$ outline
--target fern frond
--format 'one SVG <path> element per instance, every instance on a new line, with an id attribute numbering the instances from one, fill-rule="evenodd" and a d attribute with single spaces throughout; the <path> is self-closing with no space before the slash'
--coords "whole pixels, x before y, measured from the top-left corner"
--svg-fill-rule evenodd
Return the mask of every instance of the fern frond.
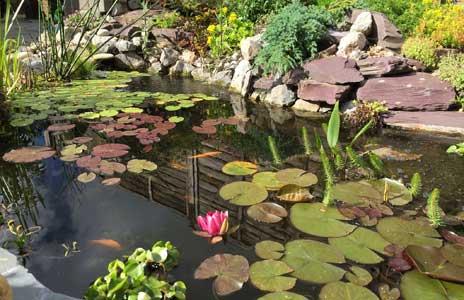
<path id="1" fill-rule="evenodd" d="M 374 153 L 373 152 L 369 152 L 368 155 L 370 164 L 375 173 L 376 173 L 379 175 L 383 175 L 384 173 L 384 164 L 382 160 Z"/>
<path id="2" fill-rule="evenodd" d="M 275 140 L 272 136 L 268 136 L 268 144 L 270 151 L 271 152 L 274 164 L 278 165 L 282 164 L 281 156 L 280 156 Z"/>
<path id="3" fill-rule="evenodd" d="M 440 193 L 439 189 L 435 188 L 430 194 L 427 200 L 427 216 L 432 225 L 435 227 L 442 225 L 441 209 L 440 209 L 439 205 Z"/>
<path id="4" fill-rule="evenodd" d="M 306 127 L 304 125 L 301 129 L 301 132 L 303 144 L 305 152 L 305 155 L 309 156 L 313 154 L 312 146 L 309 139 L 309 135 Z"/>
<path id="5" fill-rule="evenodd" d="M 422 188 L 422 181 L 421 177 L 419 173 L 414 173 L 414 174 L 411 179 L 409 190 L 413 196 L 413 197 L 417 197 L 420 193 Z"/>

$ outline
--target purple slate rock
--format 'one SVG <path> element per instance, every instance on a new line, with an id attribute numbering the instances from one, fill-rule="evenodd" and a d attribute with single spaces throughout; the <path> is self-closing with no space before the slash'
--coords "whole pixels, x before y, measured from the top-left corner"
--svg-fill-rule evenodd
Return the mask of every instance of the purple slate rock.
<path id="1" fill-rule="evenodd" d="M 299 82 L 307 78 L 307 76 L 305 72 L 302 67 L 298 67 L 296 68 L 291 70 L 286 73 L 283 78 L 283 83 L 289 85 L 298 85 Z"/>
<path id="2" fill-rule="evenodd" d="M 419 72 L 400 76 L 376 78 L 368 79 L 364 86 L 357 90 L 357 99 L 365 101 L 374 101 L 385 102 L 388 108 L 392 110 L 419 111 L 417 110 L 426 111 L 447 110 L 456 97 L 455 91 L 451 85 L 428 73 Z"/>
<path id="3" fill-rule="evenodd" d="M 297 94 L 300 99 L 318 102 L 325 102 L 329 104 L 335 104 L 339 100 L 344 100 L 349 93 L 352 88 L 348 85 L 336 85 L 325 83 L 320 82 L 313 80 L 304 80 L 299 83 Z"/>
<path id="4" fill-rule="evenodd" d="M 280 77 L 276 79 L 273 78 L 273 76 L 269 76 L 265 77 L 262 77 L 257 80 L 253 85 L 254 90 L 255 89 L 266 90 L 270 90 L 274 87 L 278 85 L 282 84 L 282 80 Z"/>
<path id="5" fill-rule="evenodd" d="M 342 84 L 357 83 L 362 82 L 364 78 L 358 69 L 355 61 L 343 57 L 334 56 L 325 58 L 310 61 L 304 64 L 303 68 L 309 75 L 312 79 L 320 82 L 332 84 Z"/>
<path id="6" fill-rule="evenodd" d="M 396 111 L 387 115 L 384 120 L 387 125 L 395 127 L 400 127 L 418 130 L 424 130 L 451 133 L 457 133 L 464 134 L 464 113 L 453 111 L 440 111 L 428 112 L 418 111 L 414 112 L 406 111 Z"/>
<path id="7" fill-rule="evenodd" d="M 408 60 L 402 57 L 369 57 L 371 58 L 364 59 L 357 61 L 360 71 L 364 76 L 373 76 L 377 77 L 389 75 L 395 75 L 400 74 L 409 73 L 413 71 L 412 67 L 408 64 Z"/>

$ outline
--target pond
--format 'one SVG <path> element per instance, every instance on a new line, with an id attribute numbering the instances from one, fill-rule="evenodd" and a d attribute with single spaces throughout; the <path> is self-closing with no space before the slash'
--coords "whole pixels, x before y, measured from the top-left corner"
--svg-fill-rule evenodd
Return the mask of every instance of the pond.
<path id="1" fill-rule="evenodd" d="M 153 143 L 142 143 L 131 135 L 109 138 L 98 131 L 98 120 L 79 121 L 76 127 L 66 132 L 51 132 L 46 130 L 50 122 L 41 119 L 32 125 L 5 129 L 0 137 L 1 155 L 22 146 L 46 146 L 63 150 L 65 142 L 79 136 L 87 136 L 93 139 L 87 146 L 108 143 L 122 143 L 131 146 L 123 161 L 133 158 L 149 160 L 157 164 L 157 169 L 151 172 L 135 173 L 125 172 L 119 185 L 110 186 L 102 185 L 100 176 L 87 184 L 75 180 L 82 171 L 74 162 L 65 162 L 56 156 L 29 164 L 0 163 L 0 173 L 14 198 L 21 199 L 21 204 L 10 209 L 20 217 L 18 222 L 32 226 L 39 225 L 41 230 L 31 235 L 31 250 L 24 259 L 25 266 L 46 286 L 57 292 L 81 298 L 95 279 L 106 274 L 108 262 L 131 253 L 138 247 L 149 248 L 158 240 L 171 241 L 181 252 L 180 264 L 169 274 L 173 278 L 184 281 L 187 286 L 187 299 L 256 299 L 265 294 L 247 281 L 243 289 L 228 296 L 217 296 L 210 280 L 194 280 L 194 272 L 201 262 L 215 254 L 226 253 L 245 256 L 251 264 L 260 260 L 255 253 L 254 244 L 269 239 L 283 244 L 298 239 L 308 239 L 325 242 L 326 238 L 313 236 L 297 230 L 288 219 L 272 224 L 259 223 L 248 216 L 246 206 L 236 206 L 222 199 L 218 192 L 224 185 L 241 180 L 251 181 L 251 176 L 236 176 L 225 174 L 221 171 L 225 164 L 236 161 L 247 161 L 259 166 L 260 171 L 296 168 L 310 171 L 319 177 L 319 183 L 310 190 L 319 203 L 324 191 L 323 175 L 318 157 L 304 155 L 301 132 L 304 126 L 311 135 L 315 131 L 323 135 L 322 125 L 328 118 L 318 116 L 298 117 L 291 110 L 273 109 L 246 101 L 219 88 L 201 84 L 192 80 L 144 76 L 133 79 L 129 86 L 120 89 L 132 92 L 183 94 L 202 94 L 220 98 L 213 101 L 202 101 L 175 111 L 167 111 L 164 105 L 155 105 L 151 99 L 135 106 L 142 107 L 149 114 L 161 116 L 166 120 L 172 116 L 181 116 L 184 120 L 169 128 Z M 423 193 L 440 188 L 440 207 L 449 215 L 456 215 L 464 211 L 464 160 L 456 155 L 446 155 L 448 145 L 457 143 L 457 139 L 385 130 L 375 135 L 362 137 L 362 150 L 393 148 L 405 156 L 416 155 L 412 160 L 385 160 L 385 176 L 408 183 L 416 171 L 422 176 Z M 230 225 L 241 224 L 237 232 L 228 237 L 224 243 L 210 244 L 206 239 L 193 234 L 196 215 L 216 210 L 229 210 Z M 380 283 L 388 283 L 392 287 L 398 287 L 400 273 L 389 270 L 386 261 L 376 264 L 353 263 L 349 261 L 338 266 L 347 270 L 353 265 L 364 267 L 375 279 L 367 286 L 376 293 Z M 299 280 L 291 291 L 312 299 L 317 299 L 322 285 Z M 395 214 L 406 213 L 422 215 L 426 197 L 421 197 L 402 207 L 393 207 Z M 191 128 L 201 125 L 203 121 L 219 118 L 227 125 L 218 125 L 216 134 L 199 134 Z M 278 153 L 283 163 L 277 167 L 268 136 L 273 137 Z M 65 253 L 66 248 L 71 248 L 75 241 L 79 251 Z M 293 203 L 276 200 L 289 211 Z M 8 234 L 3 232 L 0 240 L 7 240 Z M 228 126 L 226 120 L 235 115 Z"/>

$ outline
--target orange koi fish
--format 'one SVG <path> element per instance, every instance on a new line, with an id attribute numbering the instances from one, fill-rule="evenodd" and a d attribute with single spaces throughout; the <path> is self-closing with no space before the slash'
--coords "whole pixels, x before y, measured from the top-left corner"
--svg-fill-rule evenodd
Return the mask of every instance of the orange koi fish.
<path id="1" fill-rule="evenodd" d="M 212 151 L 214 152 L 209 152 L 196 155 L 190 157 L 188 157 L 193 159 L 196 158 L 203 158 L 217 156 L 223 152 L 217 151 Z"/>
<path id="2" fill-rule="evenodd" d="M 91 244 L 105 247 L 117 250 L 121 250 L 122 248 L 121 244 L 118 242 L 114 240 L 110 239 L 101 239 L 97 240 L 91 240 L 89 241 Z"/>

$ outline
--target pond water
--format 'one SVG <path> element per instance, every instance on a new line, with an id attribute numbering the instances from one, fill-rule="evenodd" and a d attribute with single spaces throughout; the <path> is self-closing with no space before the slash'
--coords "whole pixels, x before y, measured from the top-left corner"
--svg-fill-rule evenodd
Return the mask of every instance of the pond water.
<path id="1" fill-rule="evenodd" d="M 81 298 L 90 284 L 99 276 L 106 274 L 108 262 L 131 253 L 136 247 L 149 248 L 156 240 L 170 240 L 181 252 L 180 265 L 171 273 L 172 277 L 187 283 L 187 299 L 255 299 L 264 294 L 247 282 L 242 290 L 225 297 L 215 296 L 210 280 L 194 280 L 193 272 L 204 259 L 218 253 L 243 254 L 251 263 L 259 260 L 253 249 L 257 242 L 270 239 L 283 243 L 308 236 L 294 229 L 288 220 L 271 225 L 253 221 L 246 214 L 245 209 L 227 203 L 218 196 L 218 190 L 225 184 L 242 179 L 221 173 L 222 166 L 227 162 L 242 160 L 253 162 L 265 169 L 273 169 L 271 152 L 268 147 L 268 136 L 274 137 L 285 167 L 298 167 L 321 175 L 319 163 L 302 155 L 304 149 L 300 141 L 300 130 L 302 126 L 322 132 L 321 124 L 327 120 L 320 117 L 303 118 L 295 116 L 293 112 L 281 109 L 271 109 L 250 103 L 221 89 L 185 79 L 173 79 L 157 77 L 135 78 L 128 88 L 133 91 L 180 93 L 201 93 L 220 97 L 220 101 L 202 102 L 194 107 L 176 112 L 167 112 L 157 107 L 146 107 L 150 113 L 167 116 L 177 115 L 186 118 L 153 146 L 153 150 L 146 154 L 132 136 L 120 139 L 131 146 L 130 157 L 144 158 L 156 163 L 159 169 L 149 174 L 123 174 L 120 186 L 103 186 L 98 179 L 85 185 L 75 181 L 80 172 L 75 164 L 64 162 L 55 157 L 31 164 L 0 163 L 0 176 L 16 183 L 10 187 L 25 203 L 26 209 L 22 211 L 23 221 L 31 225 L 38 224 L 42 229 L 32 236 L 32 251 L 24 260 L 27 268 L 45 285 L 54 291 Z M 421 155 L 420 159 L 409 161 L 385 161 L 387 172 L 390 177 L 408 182 L 414 171 L 422 174 L 424 190 L 428 192 L 436 187 L 441 189 L 440 207 L 448 214 L 454 215 L 464 210 L 464 159 L 446 154 L 447 146 L 457 143 L 454 138 L 386 131 L 373 137 L 365 137 L 362 142 L 371 147 L 389 146 L 401 151 Z M 55 134 L 46 132 L 47 122 L 41 121 L 30 128 L 8 129 L 13 133 L 0 135 L 0 155 L 23 145 L 61 146 L 63 140 L 82 135 L 92 136 L 97 143 L 103 143 L 103 138 L 82 122 L 71 133 Z M 229 210 L 232 224 L 242 223 L 239 231 L 224 243 L 212 245 L 205 239 L 192 234 L 195 213 L 216 210 Z M 226 118 L 233 115 L 240 116 L 239 125 L 220 127 L 215 135 L 201 135 L 192 131 L 192 126 L 198 126 L 203 120 L 222 117 Z M 300 280 L 293 290 L 309 299 L 317 299 L 321 285 L 302 284 Z M 398 276 L 385 279 L 379 275 L 369 286 L 374 292 L 379 282 L 398 283 Z M 62 244 L 70 245 L 76 241 L 80 251 L 65 257 Z M 97 245 L 93 240 L 115 240 L 122 248 Z M 385 273 L 385 264 L 365 267 L 374 274 Z M 419 210 L 424 205 L 423 201 L 415 201 L 406 208 Z M 317 196 L 322 194 L 323 188 L 320 183 L 312 193 Z M 205 158 L 198 154 L 209 153 Z M 8 237 L 3 232 L 2 241 Z"/>

